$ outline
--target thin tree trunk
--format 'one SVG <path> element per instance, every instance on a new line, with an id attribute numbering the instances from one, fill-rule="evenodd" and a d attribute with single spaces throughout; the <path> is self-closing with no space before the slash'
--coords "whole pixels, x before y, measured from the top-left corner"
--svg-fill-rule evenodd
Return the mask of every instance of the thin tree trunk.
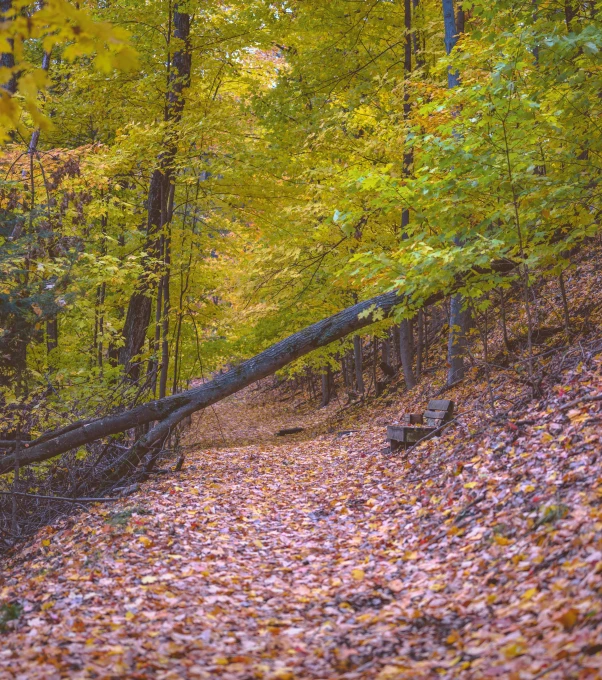
<path id="1" fill-rule="evenodd" d="M 419 381 L 423 370 L 423 359 L 424 337 L 424 314 L 423 310 L 419 310 L 417 317 L 417 335 L 416 358 L 416 380 Z"/>
<path id="2" fill-rule="evenodd" d="M 322 393 L 321 408 L 325 407 L 330 403 L 331 397 L 331 369 L 330 364 L 325 371 L 321 376 L 321 389 Z"/>
<path id="3" fill-rule="evenodd" d="M 348 372 L 348 354 L 344 353 L 340 358 L 341 367 L 341 371 L 343 382 L 346 392 L 350 391 L 349 377 Z"/>
<path id="4" fill-rule="evenodd" d="M 562 271 L 559 276 L 559 284 L 561 292 L 562 301 L 565 332 L 570 336 L 570 316 L 568 303 L 564 279 Z"/>
<path id="5" fill-rule="evenodd" d="M 391 343 L 389 338 L 382 341 L 382 360 L 387 366 L 391 366 Z"/>
<path id="6" fill-rule="evenodd" d="M 500 317 L 505 348 L 508 350 L 510 349 L 510 344 L 508 336 L 506 316 L 505 297 L 503 289 L 500 289 L 499 293 L 500 299 Z"/>
<path id="7" fill-rule="evenodd" d="M 413 5 L 414 29 L 412 35 L 413 50 L 416 68 L 420 68 L 425 65 L 419 32 L 417 26 L 417 17 L 419 5 L 419 0 L 413 0 Z"/>
<path id="8" fill-rule="evenodd" d="M 424 372 L 426 368 L 428 362 L 429 344 L 429 331 L 428 312 L 426 308 L 422 310 L 423 314 L 424 326 L 424 354 L 422 370 Z"/>
<path id="9" fill-rule="evenodd" d="M 166 396 L 166 392 L 169 364 L 169 336 L 170 292 L 170 276 L 171 254 L 170 255 L 171 242 L 168 234 L 165 240 L 165 271 L 163 277 L 163 305 L 162 328 L 162 341 L 161 370 L 159 394 L 160 399 Z"/>
<path id="10" fill-rule="evenodd" d="M 564 0 L 564 7 L 565 21 L 568 33 L 572 32 L 572 21 L 576 14 L 574 4 L 574 0 Z"/>
<path id="11" fill-rule="evenodd" d="M 47 320 L 46 325 L 46 337 L 47 353 L 49 354 L 58 347 L 58 324 L 57 319 L 58 318 L 54 317 Z"/>
<path id="12" fill-rule="evenodd" d="M 393 343 L 395 351 L 396 360 L 396 364 L 399 369 L 402 365 L 402 362 L 400 348 L 400 341 L 399 328 L 396 324 L 392 329 Z"/>
<path id="13" fill-rule="evenodd" d="M 374 335 L 372 345 L 373 353 L 372 372 L 372 376 L 374 387 L 375 396 L 379 397 L 379 389 L 377 377 L 377 371 L 379 348 L 379 341 L 376 335 L 375 337 Z"/>
<path id="14" fill-rule="evenodd" d="M 354 353 L 355 377 L 358 393 L 363 396 L 365 391 L 365 388 L 363 378 L 363 367 L 362 344 L 361 337 L 356 335 L 353 339 Z"/>
<path id="15" fill-rule="evenodd" d="M 399 349 L 406 387 L 410 391 L 416 384 L 415 377 L 413 371 L 413 353 L 412 348 L 413 344 L 412 333 L 412 328 L 409 320 L 405 319 L 400 323 L 399 330 Z"/>
<path id="16" fill-rule="evenodd" d="M 450 385 L 464 377 L 465 328 L 464 324 L 466 317 L 463 313 L 464 300 L 460 294 L 456 294 L 451 298 L 450 311 L 448 350 L 448 362 L 449 368 L 447 380 L 447 384 Z M 456 27 L 453 0 L 442 0 L 445 36 L 444 41 L 447 56 L 451 53 L 457 42 L 458 33 Z M 460 81 L 458 71 L 448 67 L 448 89 L 458 87 Z M 455 239 L 456 245 L 461 245 L 460 239 Z"/>

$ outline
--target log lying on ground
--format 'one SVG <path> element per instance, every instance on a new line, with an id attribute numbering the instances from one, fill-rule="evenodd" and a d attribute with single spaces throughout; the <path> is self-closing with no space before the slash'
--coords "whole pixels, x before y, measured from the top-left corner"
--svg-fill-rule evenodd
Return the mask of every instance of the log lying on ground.
<path id="1" fill-rule="evenodd" d="M 18 452 L 0 457 L 0 475 L 15 469 L 17 454 L 20 467 L 42 462 L 60 454 L 115 434 L 153 422 L 159 422 L 115 463 L 112 479 L 118 479 L 136 465 L 153 444 L 163 439 L 184 418 L 221 400 L 257 381 L 272 374 L 298 358 L 374 323 L 375 319 L 370 310 L 378 312 L 377 319 L 389 316 L 405 297 L 397 292 L 390 292 L 359 303 L 302 330 L 277 343 L 231 370 L 196 388 L 158 400 L 152 401 L 121 413 L 73 424 L 30 442 Z M 516 268 L 518 263 L 507 260 L 501 260 L 493 263 L 486 271 L 507 274 Z M 429 306 L 441 300 L 452 291 L 434 293 L 423 302 L 423 306 Z M 472 273 L 486 272 L 473 268 Z M 463 284 L 459 279 L 454 290 Z"/>

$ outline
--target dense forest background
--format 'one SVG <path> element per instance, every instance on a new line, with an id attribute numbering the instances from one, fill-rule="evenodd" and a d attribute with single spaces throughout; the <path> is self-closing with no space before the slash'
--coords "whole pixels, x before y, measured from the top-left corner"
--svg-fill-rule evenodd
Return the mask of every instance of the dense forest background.
<path id="1" fill-rule="evenodd" d="M 371 307 L 373 325 L 290 362 L 283 371 L 327 405 L 336 378 L 352 400 L 379 391 L 401 365 L 407 388 L 414 387 L 430 360 L 447 361 L 450 386 L 465 376 L 466 335 L 480 339 L 471 356 L 488 364 L 488 331 L 498 323 L 510 348 L 504 305 L 508 295 L 519 301 L 516 335 L 525 337 L 520 369 L 533 394 L 537 393 L 541 364 L 533 350 L 541 307 L 552 306 L 559 326 L 570 338 L 572 318 L 563 281 L 575 254 L 598 237 L 600 221 L 601 3 L 575 0 L 499 1 L 406 0 L 273 2 L 65 1 L 29 2 L 2 0 L 0 125 L 3 139 L 0 185 L 0 433 L 6 453 L 52 429 L 179 393 L 260 352 L 298 330 L 380 293 L 401 292 L 392 317 Z M 106 444 L 73 447 L 71 462 L 106 453 Z M 25 490 L 54 468 L 41 467 L 20 480 Z M 142 434 L 137 429 L 110 445 L 126 448 Z M 542 300 L 536 292 L 543 281 L 552 282 L 553 297 Z M 69 480 L 73 494 L 82 489 L 80 477 Z M 501 406 L 491 391 L 492 412 Z"/>

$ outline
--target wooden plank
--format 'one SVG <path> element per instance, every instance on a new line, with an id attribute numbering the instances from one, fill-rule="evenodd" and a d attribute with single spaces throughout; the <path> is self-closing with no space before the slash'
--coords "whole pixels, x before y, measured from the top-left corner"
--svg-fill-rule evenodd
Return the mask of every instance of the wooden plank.
<path id="1" fill-rule="evenodd" d="M 403 414 L 402 418 L 402 422 L 406 425 L 415 425 L 423 423 L 423 414 Z"/>
<path id="2" fill-rule="evenodd" d="M 412 428 L 407 428 L 405 434 L 405 442 L 410 443 L 415 443 L 421 440 L 426 437 L 433 432 L 437 428 L 429 427 L 414 427 Z"/>
<path id="3" fill-rule="evenodd" d="M 424 418 L 431 418 L 442 419 L 446 418 L 450 415 L 448 411 L 436 410 L 428 410 L 424 412 Z"/>
<path id="4" fill-rule="evenodd" d="M 405 431 L 410 428 L 403 426 L 391 425 L 387 427 L 387 438 L 390 440 L 394 440 L 398 442 L 402 442 L 405 441 Z"/>
<path id="5" fill-rule="evenodd" d="M 429 402 L 428 406 L 428 410 L 441 410 L 450 412 L 454 412 L 454 402 L 451 400 L 438 400 L 434 399 Z"/>

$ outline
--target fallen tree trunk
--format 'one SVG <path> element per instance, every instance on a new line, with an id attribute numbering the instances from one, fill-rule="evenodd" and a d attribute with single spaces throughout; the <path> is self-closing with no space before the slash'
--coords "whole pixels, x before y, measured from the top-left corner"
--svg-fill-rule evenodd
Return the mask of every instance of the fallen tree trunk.
<path id="1" fill-rule="evenodd" d="M 125 412 L 82 422 L 44 435 L 37 440 L 23 444 L 20 452 L 0 457 L 0 475 L 13 470 L 18 459 L 19 467 L 42 462 L 68 451 L 121 432 L 153 422 L 159 422 L 115 463 L 111 476 L 114 481 L 135 467 L 156 442 L 163 440 L 178 423 L 186 417 L 219 401 L 263 378 L 316 349 L 327 345 L 390 315 L 405 297 L 397 292 L 390 292 L 359 303 L 302 330 L 277 343 L 231 370 L 196 388 L 144 404 Z M 505 275 L 515 269 L 519 263 L 507 260 L 499 260 L 486 270 L 472 268 L 471 273 L 493 272 Z M 439 301 L 452 291 L 434 293 L 423 302 L 423 306 L 429 306 Z M 459 279 L 454 290 L 463 284 Z M 375 320 L 373 312 L 378 312 Z"/>

